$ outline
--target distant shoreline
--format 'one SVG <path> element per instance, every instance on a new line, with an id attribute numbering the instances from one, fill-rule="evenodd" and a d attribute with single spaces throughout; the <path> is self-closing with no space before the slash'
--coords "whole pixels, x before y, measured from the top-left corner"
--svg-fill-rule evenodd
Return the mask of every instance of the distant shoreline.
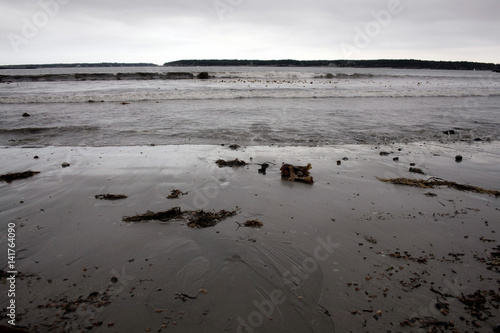
<path id="1" fill-rule="evenodd" d="M 223 67 L 227 66 L 236 67 L 322 67 L 341 68 L 345 67 L 358 68 L 385 68 L 408 69 L 425 69 L 448 70 L 486 70 L 500 72 L 500 64 L 460 61 L 446 61 L 408 60 L 392 60 L 388 59 L 372 60 L 245 60 L 210 59 L 206 60 L 181 60 L 163 63 L 164 67 Z M 32 69 L 55 68 L 75 68 L 80 67 L 84 68 L 103 67 L 160 67 L 152 63 L 73 63 L 71 64 L 38 64 L 8 65 L 0 66 L 0 69 Z"/>
<path id="2" fill-rule="evenodd" d="M 367 68 L 385 68 L 408 69 L 426 69 L 449 70 L 483 70 L 500 71 L 500 64 L 459 61 L 437 61 L 415 60 L 399 60 L 381 59 L 379 60 L 182 60 L 171 62 L 166 62 L 163 66 L 181 67 L 196 66 L 204 67 L 205 66 L 234 66 L 263 67 L 267 66 L 278 67 L 334 67 Z"/>

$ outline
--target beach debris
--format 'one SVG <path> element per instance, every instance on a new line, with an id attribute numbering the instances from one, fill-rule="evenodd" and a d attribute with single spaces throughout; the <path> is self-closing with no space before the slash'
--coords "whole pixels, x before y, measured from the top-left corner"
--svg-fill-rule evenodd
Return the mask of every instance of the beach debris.
<path id="1" fill-rule="evenodd" d="M 28 113 L 24 113 L 23 112 L 22 117 L 29 117 L 32 116 Z"/>
<path id="2" fill-rule="evenodd" d="M 420 277 L 413 277 L 408 280 L 410 281 L 400 281 L 400 283 L 403 287 L 403 291 L 405 292 L 409 292 L 413 290 L 414 289 L 421 287 L 422 285 L 420 282 Z"/>
<path id="3" fill-rule="evenodd" d="M 127 105 L 131 103 L 128 102 L 121 102 L 121 105 Z"/>
<path id="4" fill-rule="evenodd" d="M 64 168 L 68 167 L 71 165 L 67 162 L 64 162 L 64 164 L 63 162 L 61 166 Z"/>
<path id="5" fill-rule="evenodd" d="M 233 145 L 229 145 L 229 148 L 232 150 L 237 150 L 242 147 L 236 144 L 231 144 Z"/>
<path id="6" fill-rule="evenodd" d="M 119 194 L 97 194 L 99 195 L 95 195 L 95 199 L 106 200 L 117 200 L 129 198 L 125 195 Z"/>
<path id="7" fill-rule="evenodd" d="M 29 171 L 10 173 L 0 175 L 0 181 L 4 181 L 8 183 L 10 183 L 15 180 L 23 179 L 31 177 L 35 175 L 36 174 L 40 173 L 39 171 L 35 171 L 27 170 Z"/>
<path id="8" fill-rule="evenodd" d="M 219 167 L 219 168 L 226 167 L 237 167 L 246 166 L 247 164 L 246 162 L 237 158 L 236 159 L 229 161 L 225 161 L 227 160 L 220 159 L 215 162 Z"/>
<path id="9" fill-rule="evenodd" d="M 446 322 L 445 321 L 441 321 L 431 316 L 426 316 L 422 318 L 415 317 L 402 321 L 400 324 L 402 327 L 407 326 L 413 327 L 419 324 L 421 328 L 428 328 L 427 332 L 442 332 L 443 328 L 447 330 L 454 327 L 454 323 L 450 321 Z"/>
<path id="10" fill-rule="evenodd" d="M 163 222 L 168 222 L 172 220 L 188 220 L 187 225 L 192 228 L 204 228 L 213 226 L 225 218 L 236 215 L 240 209 L 237 207 L 233 210 L 229 211 L 225 210 L 221 210 L 218 212 L 207 212 L 202 209 L 194 211 L 182 211 L 180 207 L 174 207 L 166 211 L 158 212 L 147 211 L 146 213 L 133 216 L 126 216 L 121 219 L 125 222 L 139 222 L 155 220 Z"/>
<path id="11" fill-rule="evenodd" d="M 458 134 L 454 131 L 456 130 L 445 130 L 447 131 L 443 131 L 443 134 L 449 135 L 453 135 Z"/>
<path id="12" fill-rule="evenodd" d="M 259 228 L 263 226 L 263 224 L 260 220 L 256 219 L 252 220 L 248 220 L 242 224 L 237 221 L 235 221 L 239 226 L 240 227 L 246 227 Z"/>
<path id="13" fill-rule="evenodd" d="M 393 184 L 411 186 L 423 188 L 433 188 L 441 186 L 447 186 L 447 187 L 462 191 L 467 191 L 476 193 L 485 194 L 495 195 L 496 197 L 500 196 L 500 191 L 484 189 L 484 188 L 454 182 L 432 177 L 427 180 L 422 179 L 418 179 L 400 178 L 387 179 L 376 177 L 378 180 L 385 182 L 389 182 Z"/>
<path id="14" fill-rule="evenodd" d="M 447 315 L 449 312 L 449 303 L 443 300 L 442 301 L 438 298 L 437 298 L 435 306 L 443 315 Z"/>
<path id="15" fill-rule="evenodd" d="M 437 195 L 437 194 L 432 192 L 428 192 L 423 194 L 429 197 L 436 197 Z"/>
<path id="16" fill-rule="evenodd" d="M 171 191 L 171 194 L 166 197 L 169 199 L 179 198 L 179 196 L 186 195 L 189 193 L 187 192 L 183 192 L 178 189 L 175 189 Z"/>
<path id="17" fill-rule="evenodd" d="M 198 298 L 196 297 L 198 296 L 191 296 L 185 293 L 177 293 L 176 291 L 174 299 L 179 299 L 183 302 L 185 302 L 189 299 L 193 300 Z"/>
<path id="18" fill-rule="evenodd" d="M 158 212 L 147 211 L 145 214 L 142 214 L 128 217 L 124 217 L 121 219 L 125 222 L 140 222 L 154 220 L 162 221 L 164 222 L 181 217 L 183 213 L 179 207 L 174 207 L 166 211 Z"/>
<path id="19" fill-rule="evenodd" d="M 482 257 L 477 254 L 474 255 L 474 258 L 482 263 L 486 264 L 488 270 L 494 271 L 498 273 L 500 273 L 500 245 L 497 246 L 490 251 L 485 251 L 486 256 Z"/>
<path id="20" fill-rule="evenodd" d="M 435 259 L 434 255 L 432 254 L 422 257 L 418 257 L 416 258 L 414 257 L 406 251 L 405 251 L 403 255 L 398 251 L 389 254 L 390 257 L 398 259 L 408 260 L 423 264 L 427 263 L 427 260 L 430 259 Z"/>
<path id="21" fill-rule="evenodd" d="M 378 154 L 382 156 L 387 156 L 391 154 L 391 152 L 382 151 Z"/>
<path id="22" fill-rule="evenodd" d="M 498 304 L 500 300 L 500 294 L 498 294 L 493 290 L 478 290 L 472 294 L 466 295 L 461 294 L 461 296 L 457 297 L 459 301 L 465 305 L 465 309 L 474 317 L 475 317 L 479 320 L 484 321 L 491 317 L 491 314 L 489 304 L 497 309 L 498 309 Z"/>
<path id="23" fill-rule="evenodd" d="M 221 210 L 218 212 L 206 212 L 202 209 L 190 213 L 189 222 L 187 223 L 188 227 L 195 228 L 204 228 L 214 226 L 223 219 L 236 215 L 239 208 L 231 211 Z"/>
<path id="24" fill-rule="evenodd" d="M 460 155 L 456 155 L 455 157 L 455 161 L 457 162 L 461 162 L 463 159 L 464 158 Z"/>
<path id="25" fill-rule="evenodd" d="M 314 183 L 312 175 L 311 177 L 309 171 L 312 168 L 310 163 L 307 164 L 307 166 L 296 166 L 289 164 L 284 163 L 280 169 L 281 173 L 281 177 L 290 181 L 304 182 L 305 183 L 312 184 Z"/>
<path id="26" fill-rule="evenodd" d="M 410 172 L 416 173 L 424 175 L 425 174 L 422 169 L 414 167 L 410 167 L 409 169 L 409 173 Z"/>
<path id="27" fill-rule="evenodd" d="M 373 244 L 377 244 L 377 240 L 369 236 L 364 236 L 364 239 L 368 242 Z"/>
<path id="28" fill-rule="evenodd" d="M 262 166 L 260 167 L 262 168 L 258 169 L 258 173 L 261 174 L 266 175 L 266 172 L 267 168 L 271 165 L 268 163 L 263 163 L 258 165 Z"/>

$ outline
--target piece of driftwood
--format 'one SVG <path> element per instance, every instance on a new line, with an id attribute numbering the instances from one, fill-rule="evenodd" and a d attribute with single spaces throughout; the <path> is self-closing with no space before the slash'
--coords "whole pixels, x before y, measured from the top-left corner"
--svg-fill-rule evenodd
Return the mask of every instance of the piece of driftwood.
<path id="1" fill-rule="evenodd" d="M 310 174 L 309 171 L 312 167 L 310 163 L 305 166 L 296 166 L 289 164 L 284 163 L 280 169 L 282 178 L 291 181 L 303 182 L 309 184 L 313 184 L 314 182 L 313 178 Z"/>

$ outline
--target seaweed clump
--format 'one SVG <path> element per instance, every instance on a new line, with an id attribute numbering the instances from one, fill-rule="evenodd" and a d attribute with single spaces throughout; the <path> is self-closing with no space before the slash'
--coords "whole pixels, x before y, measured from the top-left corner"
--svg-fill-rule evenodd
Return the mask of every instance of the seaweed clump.
<path id="1" fill-rule="evenodd" d="M 167 196 L 168 199 L 180 198 L 178 197 L 182 195 L 186 195 L 189 193 L 187 192 L 183 192 L 178 189 L 173 189 L 175 190 L 172 190 L 170 195 Z"/>
<path id="2" fill-rule="evenodd" d="M 97 199 L 104 200 L 117 200 L 129 198 L 125 195 L 119 194 L 98 194 L 100 195 L 95 195 L 96 200 Z"/>
<path id="3" fill-rule="evenodd" d="M 179 207 L 174 207 L 166 211 L 158 212 L 147 211 L 146 213 L 128 217 L 124 217 L 121 219 L 125 222 L 140 222 L 145 221 L 156 220 L 164 222 L 177 218 L 181 217 L 183 213 Z"/>
<path id="4" fill-rule="evenodd" d="M 171 220 L 188 220 L 187 225 L 192 228 L 204 228 L 214 226 L 223 219 L 236 215 L 239 209 L 239 208 L 229 211 L 225 210 L 221 210 L 217 212 L 207 212 L 203 210 L 189 211 L 182 211 L 180 207 L 174 207 L 166 211 L 156 212 L 147 211 L 146 213 L 128 217 L 124 217 L 121 219 L 125 222 L 138 222 L 155 220 L 163 222 L 167 222 Z"/>
<path id="5" fill-rule="evenodd" d="M 496 197 L 500 196 L 500 191 L 492 190 L 485 189 L 480 187 L 470 185 L 458 183 L 441 179 L 431 178 L 427 180 L 421 179 L 398 178 L 388 179 L 376 177 L 381 181 L 385 182 L 389 182 L 393 184 L 411 186 L 423 188 L 433 188 L 441 186 L 447 186 L 447 187 L 462 191 L 467 191 L 476 193 L 485 194 L 495 195 Z"/>
<path id="6" fill-rule="evenodd" d="M 238 209 L 233 210 L 231 211 L 221 210 L 218 212 L 205 212 L 203 209 L 191 212 L 188 224 L 187 222 L 188 227 L 200 229 L 198 228 L 204 228 L 214 226 L 219 222 L 225 218 L 233 216 L 237 214 Z"/>
<path id="7" fill-rule="evenodd" d="M 28 170 L 28 171 L 12 173 L 8 173 L 6 174 L 0 175 L 0 181 L 4 181 L 8 183 L 10 183 L 15 180 L 28 178 L 33 176 L 36 174 L 41 173 L 38 171 L 34 171 Z"/>
<path id="8" fill-rule="evenodd" d="M 220 159 L 215 162 L 219 167 L 219 168 L 226 167 L 237 167 L 246 166 L 247 164 L 246 162 L 237 158 L 231 161 L 227 161 L 222 159 Z"/>
<path id="9" fill-rule="evenodd" d="M 253 220 L 248 220 L 242 225 L 246 227 L 259 228 L 263 226 L 263 224 L 260 220 L 257 219 Z"/>

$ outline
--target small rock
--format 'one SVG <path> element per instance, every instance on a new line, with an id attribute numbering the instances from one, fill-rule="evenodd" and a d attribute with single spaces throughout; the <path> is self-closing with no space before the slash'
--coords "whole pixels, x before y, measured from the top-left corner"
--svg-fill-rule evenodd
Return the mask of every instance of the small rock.
<path id="1" fill-rule="evenodd" d="M 341 159 L 344 161 L 348 161 L 348 159 L 349 158 L 345 157 Z"/>
<path id="2" fill-rule="evenodd" d="M 200 79 L 209 79 L 210 77 L 208 73 L 209 72 L 203 72 L 199 73 L 197 77 Z"/>
<path id="3" fill-rule="evenodd" d="M 22 117 L 30 117 L 30 114 L 26 113 L 24 113 L 23 112 Z"/>
<path id="4" fill-rule="evenodd" d="M 394 156 L 393 161 L 399 161 L 399 157 L 395 157 Z"/>
<path id="5" fill-rule="evenodd" d="M 34 159 L 39 159 L 39 156 L 34 156 Z"/>
<path id="6" fill-rule="evenodd" d="M 411 167 L 409 168 L 409 172 L 411 172 L 416 173 L 424 175 L 425 173 L 421 170 L 423 169 Z"/>
<path id="7" fill-rule="evenodd" d="M 341 165 L 341 160 L 337 160 L 337 165 Z"/>
<path id="8" fill-rule="evenodd" d="M 461 162 L 463 159 L 464 158 L 460 155 L 456 155 L 455 157 L 455 161 L 457 162 Z"/>
<path id="9" fill-rule="evenodd" d="M 415 166 L 417 164 L 413 163 L 410 163 L 410 166 Z"/>
<path id="10" fill-rule="evenodd" d="M 388 156 L 390 153 L 389 152 L 381 151 L 379 154 L 382 156 Z"/>
<path id="11" fill-rule="evenodd" d="M 475 138 L 474 141 L 479 142 L 480 141 L 484 141 L 480 138 Z"/>
<path id="12" fill-rule="evenodd" d="M 71 165 L 69 163 L 65 162 L 64 163 L 63 162 L 61 166 L 64 168 L 68 167 Z"/>
<path id="13" fill-rule="evenodd" d="M 116 276 L 112 276 L 114 277 L 111 277 L 111 282 L 113 283 L 117 283 L 118 282 L 118 278 Z"/>

